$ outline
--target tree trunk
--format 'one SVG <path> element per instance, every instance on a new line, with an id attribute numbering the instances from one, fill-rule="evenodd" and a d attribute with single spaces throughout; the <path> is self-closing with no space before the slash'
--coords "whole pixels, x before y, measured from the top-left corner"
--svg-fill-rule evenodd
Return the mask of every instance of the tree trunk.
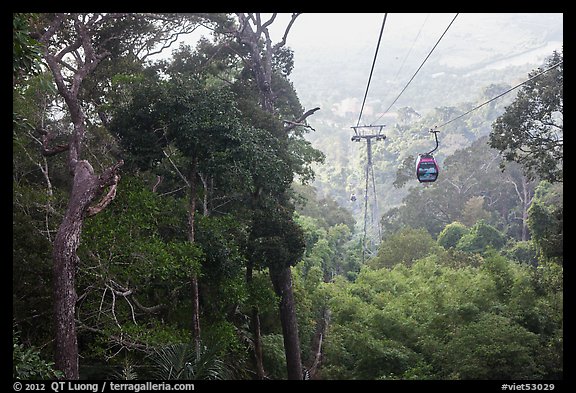
<path id="1" fill-rule="evenodd" d="M 196 353 L 199 354 L 201 347 L 200 315 L 199 294 L 198 277 L 196 273 L 193 273 L 190 280 L 191 285 L 192 307 L 192 314 L 191 318 L 192 324 L 192 335 L 195 346 Z M 193 159 L 188 180 L 190 191 L 188 212 L 189 232 L 188 239 L 190 243 L 195 243 L 195 234 L 194 230 L 195 222 L 196 198 L 197 164 L 197 159 Z"/>
<path id="2" fill-rule="evenodd" d="M 99 188 L 100 180 L 95 177 L 91 166 L 88 162 L 79 160 L 81 147 L 85 132 L 84 115 L 78 97 L 82 81 L 97 65 L 104 56 L 96 57 L 91 47 L 86 51 L 87 46 L 83 47 L 86 57 L 72 77 L 66 80 L 62 72 L 63 57 L 66 52 L 75 50 L 89 42 L 87 31 L 80 22 L 73 24 L 79 39 L 58 53 L 51 53 L 49 42 L 67 18 L 66 14 L 55 14 L 51 23 L 39 39 L 45 48 L 44 57 L 53 75 L 59 93 L 64 99 L 68 108 L 74 129 L 67 145 L 58 146 L 55 150 L 47 148 L 52 136 L 47 135 L 43 142 L 43 154 L 47 156 L 68 151 L 68 166 L 73 179 L 72 187 L 67 209 L 54 240 L 52 253 L 53 265 L 53 282 L 55 337 L 55 367 L 63 372 L 66 379 L 79 379 L 77 338 L 75 320 L 75 311 L 77 296 L 75 288 L 75 278 L 78 261 L 76 251 L 79 245 L 84 217 Z M 108 203 L 104 202 L 102 208 Z"/>
<path id="3" fill-rule="evenodd" d="M 263 363 L 263 358 L 262 343 L 260 322 L 259 315 L 259 311 L 257 306 L 252 306 L 251 326 L 254 333 L 254 353 L 256 364 L 257 379 L 261 380 L 265 379 L 265 373 Z"/>
<path id="4" fill-rule="evenodd" d="M 55 332 L 55 368 L 64 372 L 64 378 L 74 380 L 79 378 L 77 338 L 75 319 L 75 309 L 77 297 L 75 286 L 75 275 L 77 264 L 76 250 L 79 244 L 82 222 L 78 218 L 81 214 L 81 207 L 71 202 L 63 221 L 60 226 L 53 244 L 53 292 Z"/>
<path id="5" fill-rule="evenodd" d="M 330 311 L 326 305 L 322 310 L 322 314 L 319 320 L 317 320 L 317 325 L 315 333 L 312 341 L 310 358 L 312 359 L 312 364 L 308 367 L 309 377 L 311 379 L 316 379 L 317 374 L 321 364 L 323 351 L 322 350 L 323 338 L 325 337 L 328 327 L 330 316 Z"/>
<path id="6" fill-rule="evenodd" d="M 275 20 L 277 14 L 273 14 L 268 20 L 262 21 L 261 14 L 249 14 L 237 13 L 239 28 L 235 33 L 239 43 L 248 45 L 250 52 L 249 61 L 258 87 L 261 108 L 268 113 L 274 114 L 274 107 L 276 96 L 272 88 L 272 66 L 273 58 L 286 43 L 286 39 L 293 24 L 299 14 L 294 12 L 285 30 L 281 41 L 273 46 L 269 33 L 268 28 Z M 285 267 L 270 268 L 270 275 L 275 291 L 281 298 L 279 306 L 287 365 L 288 379 L 302 379 L 302 368 L 298 330 L 292 286 L 291 271 L 289 266 Z M 264 41 L 264 50 L 260 46 L 262 37 Z"/>
<path id="7" fill-rule="evenodd" d="M 529 180 L 525 174 L 519 173 L 517 177 L 510 174 L 507 181 L 513 185 L 517 196 L 522 206 L 522 215 L 521 219 L 522 223 L 521 234 L 521 240 L 525 241 L 529 239 L 528 222 L 528 211 L 531 205 L 534 195 L 534 183 Z"/>
<path id="8" fill-rule="evenodd" d="M 258 306 L 253 305 L 251 310 L 250 327 L 253 334 L 254 346 L 254 357 L 257 379 L 261 380 L 265 379 L 265 373 L 263 363 L 262 344 L 260 323 Z M 246 280 L 249 290 L 252 290 L 253 276 L 253 266 L 251 262 L 248 262 L 246 272 Z"/>
<path id="9" fill-rule="evenodd" d="M 78 364 L 78 351 L 75 318 L 75 313 L 77 296 L 75 288 L 75 277 L 78 266 L 78 258 L 76 253 L 80 240 L 84 219 L 91 203 L 103 187 L 101 179 L 94 175 L 91 165 L 86 161 L 77 161 L 73 169 L 74 176 L 71 194 L 66 212 L 61 223 L 53 244 L 53 274 L 54 316 L 56 332 L 55 347 L 55 366 L 64 373 L 65 379 L 78 379 L 79 375 Z"/>
<path id="10" fill-rule="evenodd" d="M 290 380 L 301 380 L 303 379 L 297 319 L 292 287 L 291 270 L 289 266 L 276 269 L 270 268 L 270 276 L 275 291 L 280 297 L 279 307 L 286 358 L 288 378 Z"/>
<path id="11" fill-rule="evenodd" d="M 199 311 L 199 300 L 198 277 L 194 273 L 191 279 L 192 309 L 192 332 L 193 340 L 195 345 L 196 353 L 199 354 L 201 349 L 200 324 Z"/>
<path id="12" fill-rule="evenodd" d="M 528 184 L 527 177 L 522 175 L 522 188 L 523 196 L 522 201 L 523 205 L 522 218 L 522 234 L 521 241 L 528 241 L 528 211 L 531 204 L 533 198 L 530 194 L 530 190 Z"/>

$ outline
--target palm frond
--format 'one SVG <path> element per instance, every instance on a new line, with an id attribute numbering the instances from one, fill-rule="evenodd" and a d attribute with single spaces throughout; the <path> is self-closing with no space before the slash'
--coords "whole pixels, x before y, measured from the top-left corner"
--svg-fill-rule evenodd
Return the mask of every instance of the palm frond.
<path id="1" fill-rule="evenodd" d="M 154 366 L 154 377 L 159 379 L 168 380 L 210 380 L 227 379 L 231 377 L 231 372 L 224 362 L 220 359 L 218 351 L 214 347 L 210 348 L 204 345 L 200 346 L 200 351 L 197 352 L 193 343 L 176 343 L 155 349 L 150 358 Z"/>

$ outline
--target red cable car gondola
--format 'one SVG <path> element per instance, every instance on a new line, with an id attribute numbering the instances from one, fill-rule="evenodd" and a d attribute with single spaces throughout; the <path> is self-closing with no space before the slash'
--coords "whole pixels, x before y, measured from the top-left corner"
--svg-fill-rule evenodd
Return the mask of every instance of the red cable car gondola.
<path id="1" fill-rule="evenodd" d="M 436 141 L 436 147 L 431 151 L 427 153 L 419 154 L 416 164 L 416 175 L 419 182 L 423 183 L 430 182 L 434 182 L 437 180 L 439 172 L 439 167 L 437 163 L 432 154 L 438 147 L 438 142 L 437 133 L 440 131 L 429 130 L 434 133 Z"/>
<path id="2" fill-rule="evenodd" d="M 436 181 L 439 173 L 439 168 L 436 161 L 432 155 L 427 153 L 419 155 L 416 165 L 416 175 L 420 183 L 427 182 L 432 182 Z"/>

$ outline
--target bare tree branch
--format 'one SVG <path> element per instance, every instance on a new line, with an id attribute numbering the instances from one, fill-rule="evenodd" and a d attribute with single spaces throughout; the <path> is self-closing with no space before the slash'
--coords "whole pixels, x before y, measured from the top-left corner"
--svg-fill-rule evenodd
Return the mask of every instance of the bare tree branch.
<path id="1" fill-rule="evenodd" d="M 169 161 L 176 171 L 182 180 L 183 180 L 187 187 L 190 187 L 190 184 L 187 178 L 183 175 L 179 169 L 168 154 L 163 150 L 164 155 L 168 158 Z"/>
<path id="2" fill-rule="evenodd" d="M 300 14 L 301 13 L 293 13 L 291 19 L 286 28 L 283 36 L 281 41 L 274 45 L 273 50 L 275 52 L 281 47 L 285 45 L 286 43 L 287 37 L 292 26 L 296 19 Z"/>
<path id="3" fill-rule="evenodd" d="M 313 129 L 314 130 L 312 127 L 304 123 L 303 123 L 306 119 L 306 118 L 310 116 L 320 109 L 320 107 L 316 107 L 305 112 L 301 117 L 294 121 L 283 120 L 285 121 L 283 122 L 289 125 L 285 126 L 284 131 L 289 131 L 295 127 L 298 126 L 302 126 Z"/>
<path id="4" fill-rule="evenodd" d="M 42 135 L 41 152 L 44 157 L 50 157 L 69 150 L 70 146 L 69 144 L 60 144 L 53 147 L 48 147 L 50 143 L 54 138 L 55 136 L 53 132 L 50 132 L 41 128 L 37 128 L 36 131 Z"/>
<path id="5" fill-rule="evenodd" d="M 116 195 L 117 185 L 119 179 L 119 175 L 114 175 L 114 182 L 111 186 L 108 192 L 96 205 L 88 207 L 86 215 L 87 217 L 91 217 L 99 213 L 114 199 Z"/>

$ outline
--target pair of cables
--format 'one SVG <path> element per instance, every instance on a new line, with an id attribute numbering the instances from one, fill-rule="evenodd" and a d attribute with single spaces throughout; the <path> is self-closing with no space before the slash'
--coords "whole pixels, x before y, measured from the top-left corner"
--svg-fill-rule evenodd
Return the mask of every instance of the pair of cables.
<path id="1" fill-rule="evenodd" d="M 375 122 L 379 120 L 389 111 L 408 87 L 429 58 L 438 45 L 454 22 L 459 14 L 457 13 L 451 21 L 447 27 L 423 61 L 407 83 L 398 95 L 383 113 L 377 118 Z M 373 61 L 372 64 L 367 84 L 362 104 L 357 123 L 357 126 L 359 126 L 365 104 L 368 94 L 372 78 L 373 73 L 377 58 L 382 37 L 387 17 L 387 12 L 384 16 Z M 420 34 L 419 32 L 416 40 Z"/>
<path id="2" fill-rule="evenodd" d="M 363 247 L 362 260 L 365 260 L 368 214 L 368 201 L 369 179 L 371 174 L 373 192 L 374 196 L 374 209 L 378 211 L 377 197 L 374 176 L 373 164 L 371 157 L 371 137 L 366 137 L 368 159 L 366 167 L 364 217 L 363 240 L 362 239 Z M 384 16 L 370 72 L 358 119 L 355 130 L 355 131 L 361 126 L 359 126 L 368 94 L 374 70 L 387 17 L 387 12 Z M 457 13 L 442 35 L 411 78 L 399 94 L 386 110 L 376 121 L 377 121 L 385 114 L 386 114 L 401 96 L 423 66 L 446 33 L 458 15 Z M 372 221 L 374 218 L 374 213 L 372 216 Z M 418 33 L 417 39 L 420 33 Z"/>

